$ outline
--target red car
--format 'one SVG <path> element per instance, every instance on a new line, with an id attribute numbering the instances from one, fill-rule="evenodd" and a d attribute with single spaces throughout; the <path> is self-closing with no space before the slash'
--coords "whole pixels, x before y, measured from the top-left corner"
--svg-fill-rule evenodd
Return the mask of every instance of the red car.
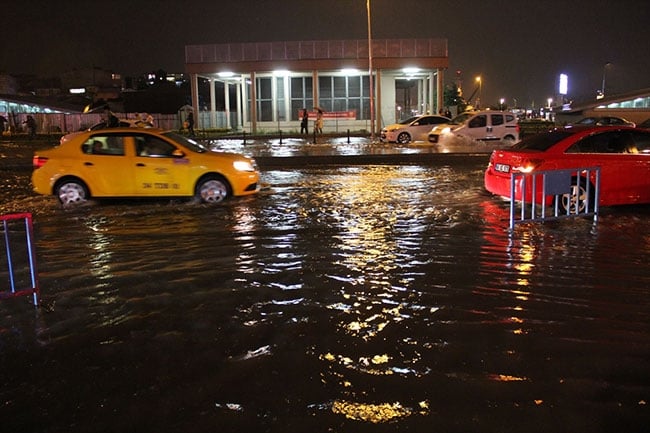
<path id="1" fill-rule="evenodd" d="M 623 126 L 571 127 L 553 129 L 547 132 L 528 137 L 508 149 L 495 150 L 492 154 L 484 176 L 485 189 L 494 194 L 509 198 L 511 186 L 511 173 L 534 173 L 539 171 L 594 167 L 600 167 L 600 206 L 645 203 L 650 203 L 650 130 Z M 576 199 L 580 201 L 579 208 L 592 203 L 595 187 L 595 170 L 589 173 L 590 186 L 586 184 L 585 174 L 573 173 L 571 179 L 571 194 L 563 194 L 561 204 L 564 209 L 570 205 L 573 209 Z M 521 201 L 521 185 L 515 185 L 515 200 Z M 542 203 L 541 191 L 535 198 L 537 203 Z M 546 197 L 546 203 L 552 203 L 553 196 Z M 530 201 L 531 197 L 526 196 L 526 201 Z"/>

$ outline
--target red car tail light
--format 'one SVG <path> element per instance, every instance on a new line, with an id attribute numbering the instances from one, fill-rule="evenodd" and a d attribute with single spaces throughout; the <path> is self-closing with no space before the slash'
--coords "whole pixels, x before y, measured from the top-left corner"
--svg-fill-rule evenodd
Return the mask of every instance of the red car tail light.
<path id="1" fill-rule="evenodd" d="M 48 158 L 46 157 L 35 155 L 34 154 L 33 161 L 33 168 L 36 169 L 37 169 L 45 165 L 45 164 L 48 160 Z"/>
<path id="2" fill-rule="evenodd" d="M 523 173 L 529 173 L 533 171 L 538 167 L 544 162 L 542 159 L 523 159 L 520 165 L 513 167 L 513 170 Z"/>

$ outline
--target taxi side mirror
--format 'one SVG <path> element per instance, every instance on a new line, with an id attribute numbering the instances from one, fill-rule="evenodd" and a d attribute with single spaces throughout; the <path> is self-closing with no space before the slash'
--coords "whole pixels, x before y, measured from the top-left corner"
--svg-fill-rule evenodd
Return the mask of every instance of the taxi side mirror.
<path id="1" fill-rule="evenodd" d="M 176 158 L 181 158 L 185 156 L 185 154 L 182 150 L 178 149 L 176 149 L 172 152 L 172 156 Z"/>

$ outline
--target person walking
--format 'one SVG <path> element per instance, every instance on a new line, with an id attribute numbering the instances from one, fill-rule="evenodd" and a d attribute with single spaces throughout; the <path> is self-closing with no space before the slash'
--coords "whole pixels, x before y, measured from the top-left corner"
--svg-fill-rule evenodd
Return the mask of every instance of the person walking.
<path id="1" fill-rule="evenodd" d="M 300 133 L 303 134 L 307 135 L 308 133 L 308 112 L 304 107 L 302 111 L 301 124 L 301 128 Z"/>

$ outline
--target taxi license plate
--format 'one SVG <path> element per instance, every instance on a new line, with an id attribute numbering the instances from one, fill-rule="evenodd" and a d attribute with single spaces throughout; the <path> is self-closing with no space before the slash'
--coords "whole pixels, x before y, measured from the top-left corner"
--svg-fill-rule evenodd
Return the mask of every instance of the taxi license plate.
<path id="1" fill-rule="evenodd" d="M 501 172 L 505 173 L 509 173 L 510 169 L 510 166 L 505 164 L 501 164 L 497 163 L 496 165 L 495 163 L 495 170 Z"/>

